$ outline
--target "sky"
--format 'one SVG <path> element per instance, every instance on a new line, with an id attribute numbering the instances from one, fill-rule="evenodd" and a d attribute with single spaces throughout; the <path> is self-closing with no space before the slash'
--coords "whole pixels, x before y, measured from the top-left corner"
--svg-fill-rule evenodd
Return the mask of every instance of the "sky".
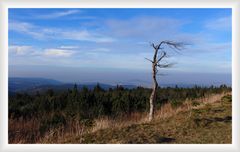
<path id="1" fill-rule="evenodd" d="M 49 78 L 66 82 L 86 83 L 87 82 L 97 82 L 111 84 L 128 84 L 148 86 L 152 84 L 151 75 L 151 63 L 144 58 L 152 59 L 154 51 L 150 44 L 153 43 L 157 44 L 164 40 L 168 40 L 176 42 L 181 42 L 186 45 L 177 53 L 172 49 L 166 46 L 162 46 L 169 56 L 163 62 L 174 63 L 173 67 L 166 69 L 160 69 L 158 78 L 159 84 L 193 84 L 206 85 L 231 84 L 232 52 L 232 38 L 231 20 L 232 16 L 231 9 L 216 8 L 212 9 L 168 9 L 164 8 L 146 9 L 106 9 L 102 8 L 98 9 L 85 8 L 57 9 L 53 8 L 45 9 L 36 8 L 32 9 L 26 8 L 10 8 L 9 14 L 9 77 L 36 77 Z"/>

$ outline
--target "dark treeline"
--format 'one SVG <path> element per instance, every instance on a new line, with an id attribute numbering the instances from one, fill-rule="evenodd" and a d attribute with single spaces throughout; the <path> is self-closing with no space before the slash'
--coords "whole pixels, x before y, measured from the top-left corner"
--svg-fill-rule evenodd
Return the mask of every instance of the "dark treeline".
<path id="1" fill-rule="evenodd" d="M 76 84 L 74 87 L 63 92 L 56 92 L 50 89 L 43 93 L 36 92 L 36 94 L 32 95 L 25 93 L 18 93 L 9 97 L 9 119 L 36 119 L 42 124 L 41 128 L 44 132 L 51 127 L 56 127 L 59 125 L 66 125 L 67 121 L 79 121 L 90 125 L 93 119 L 106 116 L 114 118 L 117 117 L 130 115 L 131 113 L 138 112 L 146 112 L 149 108 L 149 98 L 151 90 L 147 88 L 139 87 L 132 89 L 128 89 L 118 86 L 116 88 L 107 90 L 102 89 L 99 85 L 96 85 L 94 89 L 90 90 L 85 87 L 78 89 Z M 182 88 L 174 87 L 176 88 L 158 88 L 158 96 L 156 106 L 158 108 L 165 103 L 170 102 L 172 106 L 177 106 L 187 99 L 191 100 L 213 94 L 231 91 L 231 89 L 225 85 L 221 85 L 220 87 L 204 87 Z"/>

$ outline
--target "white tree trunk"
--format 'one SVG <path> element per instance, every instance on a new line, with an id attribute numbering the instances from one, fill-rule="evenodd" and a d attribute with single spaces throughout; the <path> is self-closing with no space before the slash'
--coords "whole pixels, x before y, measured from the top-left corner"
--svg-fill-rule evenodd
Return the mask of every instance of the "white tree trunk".
<path id="1" fill-rule="evenodd" d="M 158 84 L 156 79 L 157 69 L 156 63 L 157 63 L 156 59 L 157 55 L 157 50 L 155 50 L 155 52 L 152 65 L 152 71 L 153 85 L 152 92 L 150 98 L 150 102 L 149 100 L 150 104 L 149 119 L 149 121 L 152 121 L 153 117 L 154 119 L 155 105 L 157 96 L 156 92 L 157 93 Z"/>

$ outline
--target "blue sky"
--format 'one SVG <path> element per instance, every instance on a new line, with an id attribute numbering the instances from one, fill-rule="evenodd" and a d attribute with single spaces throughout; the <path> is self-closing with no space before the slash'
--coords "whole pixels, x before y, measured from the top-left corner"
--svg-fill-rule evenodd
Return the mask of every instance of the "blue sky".
<path id="1" fill-rule="evenodd" d="M 164 47 L 169 54 L 168 62 L 177 63 L 173 68 L 160 70 L 160 72 L 167 75 L 159 78 L 160 83 L 177 83 L 210 84 L 231 83 L 231 9 L 9 9 L 9 77 L 40 77 L 51 78 L 66 82 L 99 82 L 112 84 L 123 83 L 127 84 L 131 83 L 137 85 L 151 85 L 151 63 L 144 59 L 153 57 L 153 50 L 150 45 L 150 42 L 157 43 L 163 40 L 169 40 L 188 44 L 179 54 L 175 53 L 170 48 Z"/>

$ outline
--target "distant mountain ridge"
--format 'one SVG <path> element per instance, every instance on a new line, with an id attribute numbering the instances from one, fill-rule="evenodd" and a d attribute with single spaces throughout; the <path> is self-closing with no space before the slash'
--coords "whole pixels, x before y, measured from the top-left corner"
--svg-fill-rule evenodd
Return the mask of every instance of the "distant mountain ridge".
<path id="1" fill-rule="evenodd" d="M 8 79 L 8 83 L 9 91 L 16 92 L 32 88 L 43 85 L 60 85 L 63 83 L 61 82 L 56 80 L 43 78 L 25 78 L 15 77 L 11 77 Z"/>
<path id="2" fill-rule="evenodd" d="M 9 90 L 8 90 L 10 94 L 14 94 L 18 92 L 25 92 L 30 93 L 41 92 L 45 91 L 49 89 L 52 89 L 56 91 L 63 91 L 68 89 L 72 89 L 74 87 L 75 83 L 65 83 L 55 80 L 51 79 L 39 78 L 26 78 L 14 77 L 10 77 L 8 83 L 9 81 Z M 110 88 L 116 88 L 116 86 L 112 85 L 95 82 L 91 83 L 77 84 L 77 87 L 81 89 L 82 88 L 85 86 L 86 87 L 89 89 L 92 89 L 98 84 L 104 89 L 106 90 Z M 138 86 L 132 85 L 120 85 L 122 86 L 129 89 L 135 88 Z"/>
<path id="3" fill-rule="evenodd" d="M 36 93 L 37 91 L 39 92 L 43 92 L 49 89 L 52 89 L 56 91 L 63 91 L 68 89 L 72 89 L 74 87 L 75 83 L 66 83 L 52 79 L 40 78 L 35 78 L 17 77 L 10 77 L 8 81 L 9 83 L 9 90 L 8 90 L 10 95 L 14 94 L 18 92 Z M 112 85 L 101 83 L 96 82 L 92 82 L 90 83 L 77 83 L 78 88 L 80 89 L 84 87 L 84 86 L 88 88 L 89 89 L 93 89 L 98 83 L 103 89 L 107 90 L 111 88 L 115 88 L 118 86 L 116 85 Z M 193 84 L 165 84 L 159 83 L 160 87 L 176 87 L 176 86 L 180 88 L 191 88 L 197 85 Z M 136 85 L 129 83 L 131 85 L 125 84 L 120 84 L 122 87 L 130 89 L 136 88 L 140 85 Z M 203 85 L 199 85 L 198 86 L 204 87 L 208 87 L 210 86 Z"/>

